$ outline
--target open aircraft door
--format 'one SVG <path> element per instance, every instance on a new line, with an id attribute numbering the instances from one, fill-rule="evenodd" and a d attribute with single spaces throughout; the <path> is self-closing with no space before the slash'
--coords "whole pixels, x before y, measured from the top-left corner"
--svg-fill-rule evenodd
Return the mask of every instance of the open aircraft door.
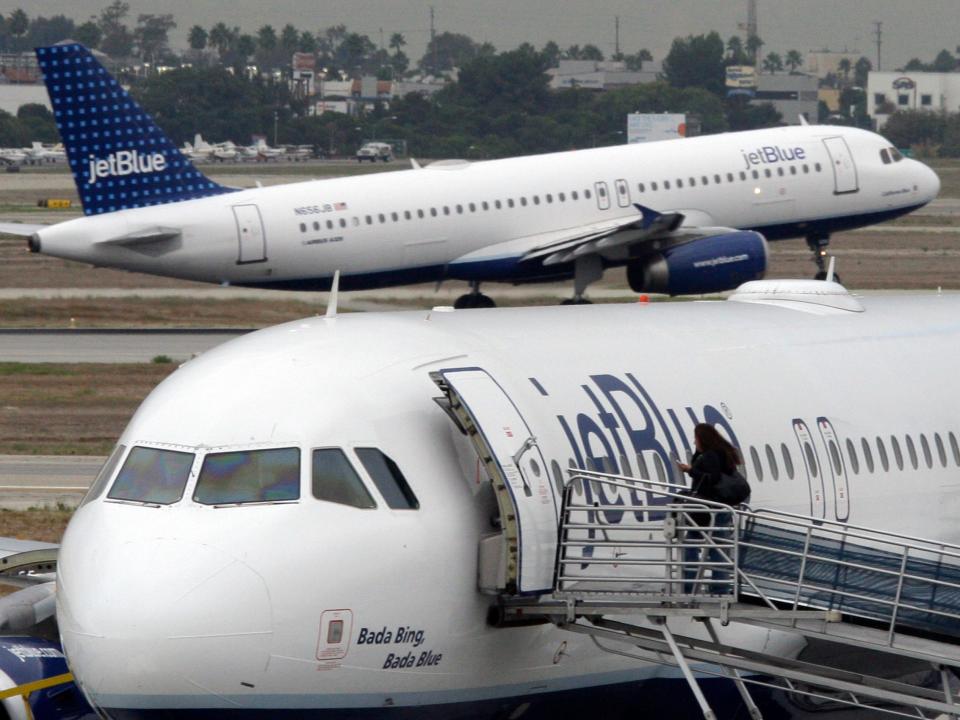
<path id="1" fill-rule="evenodd" d="M 500 385 L 485 370 L 478 368 L 453 368 L 431 373 L 431 377 L 444 393 L 453 417 L 470 438 L 492 481 L 498 503 L 506 550 L 506 590 L 521 593 L 544 593 L 552 590 L 556 557 L 559 515 L 546 464 L 532 432 L 516 406 Z"/>
<path id="2" fill-rule="evenodd" d="M 238 264 L 260 262 L 266 261 L 266 238 L 262 220 L 258 206 L 251 204 L 246 205 L 236 205 L 232 208 L 235 217 L 239 243 Z"/>
<path id="3" fill-rule="evenodd" d="M 831 159 L 835 183 L 835 194 L 841 194 L 857 192 L 859 188 L 856 168 L 852 155 L 846 142 L 843 137 L 831 137 L 822 139 Z"/>

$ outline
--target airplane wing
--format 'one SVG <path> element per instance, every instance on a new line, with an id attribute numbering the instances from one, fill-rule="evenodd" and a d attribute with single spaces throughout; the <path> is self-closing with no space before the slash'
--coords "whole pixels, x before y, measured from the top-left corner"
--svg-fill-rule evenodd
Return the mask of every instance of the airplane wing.
<path id="1" fill-rule="evenodd" d="M 12 223 L 0 223 L 0 234 L 7 234 L 28 237 L 49 226 L 40 224 Z"/>
<path id="2" fill-rule="evenodd" d="M 519 264 L 537 262 L 547 266 L 571 262 L 579 257 L 593 253 L 620 258 L 644 254 L 644 246 L 651 246 L 656 241 L 666 241 L 672 244 L 734 232 L 734 228 L 691 225 L 684 225 L 687 216 L 679 212 L 662 212 L 635 203 L 639 214 L 594 224 L 517 238 L 500 244 L 486 247 L 462 256 L 452 262 L 451 266 L 485 261 L 495 258 L 516 258 Z"/>

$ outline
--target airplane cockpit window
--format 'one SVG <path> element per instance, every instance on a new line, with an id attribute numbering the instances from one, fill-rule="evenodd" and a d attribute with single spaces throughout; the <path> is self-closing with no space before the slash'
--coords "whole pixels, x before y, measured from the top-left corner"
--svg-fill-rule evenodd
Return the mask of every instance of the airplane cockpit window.
<path id="1" fill-rule="evenodd" d="M 313 450 L 312 475 L 312 495 L 319 500 L 341 504 L 363 509 L 375 508 L 376 504 L 370 495 L 356 471 L 342 450 L 337 447 Z"/>
<path id="2" fill-rule="evenodd" d="M 89 488 L 78 508 L 96 499 L 102 494 L 113 475 L 125 449 L 125 445 L 117 445 L 102 467 L 96 478 Z"/>
<path id="3" fill-rule="evenodd" d="M 891 162 L 890 156 L 888 150 L 885 148 L 880 150 L 880 156 L 883 164 L 890 164 Z"/>
<path id="4" fill-rule="evenodd" d="M 389 507 L 393 509 L 419 509 L 419 502 L 395 462 L 376 448 L 357 448 L 356 453 L 361 462 Z"/>
<path id="5" fill-rule="evenodd" d="M 179 501 L 183 494 L 195 457 L 193 453 L 148 447 L 136 446 L 129 453 L 107 497 L 109 499 L 159 505 L 168 505 Z"/>
<path id="6" fill-rule="evenodd" d="M 296 448 L 280 448 L 276 449 L 251 450 L 211 453 L 204 457 L 193 498 L 198 503 L 208 505 L 229 505 L 247 503 L 280 502 L 298 500 L 300 496 L 300 450 Z"/>
<path id="7" fill-rule="evenodd" d="M 892 147 L 888 149 L 891 157 L 894 162 L 899 162 L 903 160 L 903 156 L 896 148 Z"/>

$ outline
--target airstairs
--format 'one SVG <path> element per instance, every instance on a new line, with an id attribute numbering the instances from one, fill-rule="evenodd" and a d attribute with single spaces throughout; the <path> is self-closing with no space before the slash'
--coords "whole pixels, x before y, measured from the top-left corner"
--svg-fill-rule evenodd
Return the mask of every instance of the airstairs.
<path id="1" fill-rule="evenodd" d="M 538 596 L 500 595 L 497 619 L 506 625 L 544 618 L 571 632 L 589 635 L 598 647 L 615 654 L 678 667 L 687 680 L 706 718 L 716 718 L 696 678 L 715 675 L 734 681 L 754 719 L 762 717 L 747 688 L 760 684 L 818 703 L 865 708 L 892 715 L 915 718 L 960 718 L 960 697 L 956 692 L 960 670 L 960 546 L 760 508 L 735 508 L 685 496 L 677 485 L 571 468 L 568 473 L 560 516 L 553 590 Z M 853 671 L 830 662 L 802 660 L 738 644 L 737 639 L 751 634 L 725 631 L 726 626 L 774 630 L 807 643 L 823 642 L 868 654 L 871 669 L 882 661 L 902 661 L 938 673 L 941 687 L 933 688 L 864 671 Z"/>

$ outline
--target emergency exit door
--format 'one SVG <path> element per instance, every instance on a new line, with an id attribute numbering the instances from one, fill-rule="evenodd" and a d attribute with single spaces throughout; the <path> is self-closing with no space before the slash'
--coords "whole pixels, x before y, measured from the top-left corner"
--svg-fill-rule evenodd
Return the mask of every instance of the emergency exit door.
<path id="1" fill-rule="evenodd" d="M 546 464 L 535 437 L 519 410 L 500 385 L 482 368 L 453 368 L 431 374 L 434 381 L 444 392 L 454 416 L 469 436 L 492 481 L 499 507 L 501 524 L 505 536 L 507 589 L 520 593 L 541 593 L 552 591 L 559 515 Z"/>
<path id="2" fill-rule="evenodd" d="M 232 208 L 235 217 L 239 243 L 238 258 L 237 264 L 261 262 L 266 261 L 266 239 L 262 219 L 257 205 L 248 205 L 237 205 Z"/>
<path id="3" fill-rule="evenodd" d="M 859 188 L 856 168 L 852 155 L 844 138 L 840 137 L 831 137 L 823 140 L 831 160 L 835 183 L 835 194 L 840 194 L 857 192 Z"/>

